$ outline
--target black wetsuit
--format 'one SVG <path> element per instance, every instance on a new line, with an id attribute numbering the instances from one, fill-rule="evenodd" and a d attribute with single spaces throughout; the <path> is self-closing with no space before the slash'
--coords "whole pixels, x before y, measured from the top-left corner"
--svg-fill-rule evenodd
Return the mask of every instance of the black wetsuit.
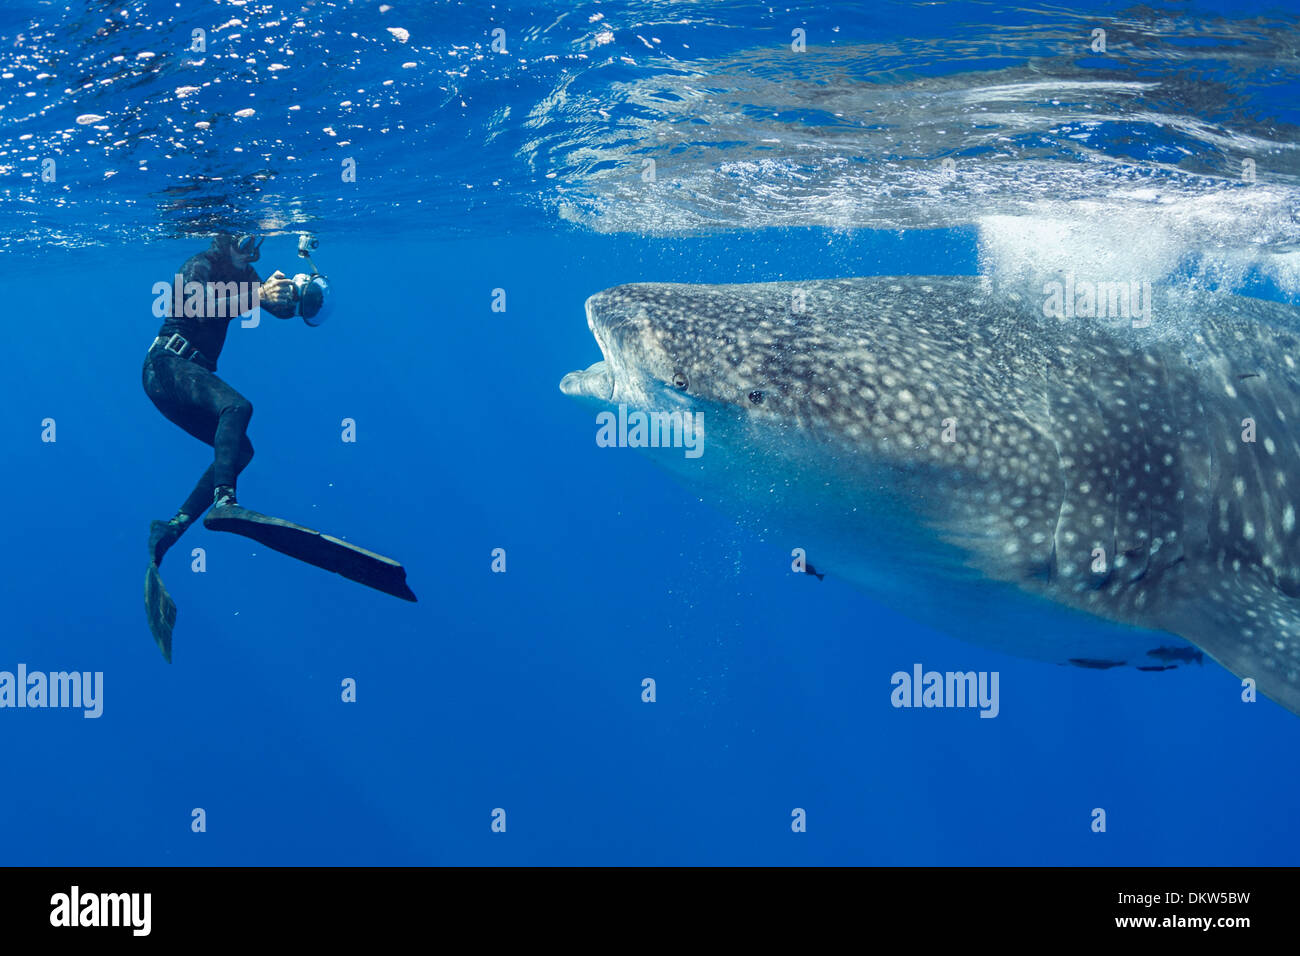
<path id="1" fill-rule="evenodd" d="M 252 308 L 251 298 L 238 303 L 232 297 L 225 308 L 213 309 L 214 315 L 169 315 L 158 334 L 167 340 L 177 333 L 187 341 L 186 356 L 196 347 L 199 351 L 191 357 L 183 357 L 158 345 L 147 353 L 142 372 L 144 389 L 157 408 L 171 421 L 214 448 L 214 458 L 179 511 L 193 521 L 212 505 L 215 486 L 235 486 L 236 478 L 253 457 L 253 446 L 245 434 L 252 412 L 252 403 L 215 374 L 230 322 L 239 316 L 240 304 Z M 256 283 L 261 281 L 250 265 L 238 270 L 229 259 L 227 244 L 218 241 L 209 249 L 190 258 L 180 269 L 182 285 L 197 281 L 207 290 L 207 283 Z M 261 308 L 282 319 L 294 315 L 294 304 L 272 305 L 262 300 Z M 174 290 L 172 302 L 178 301 Z"/>

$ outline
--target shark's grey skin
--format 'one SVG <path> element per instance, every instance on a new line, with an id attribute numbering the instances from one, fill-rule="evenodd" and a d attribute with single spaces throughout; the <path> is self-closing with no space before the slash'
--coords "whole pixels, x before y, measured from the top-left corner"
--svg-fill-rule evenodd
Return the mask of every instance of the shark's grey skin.
<path id="1" fill-rule="evenodd" d="M 1126 664 L 1154 670 L 1175 658 L 1169 633 L 1185 638 L 1292 711 L 1300 714 L 1300 368 L 1300 320 L 1290 307 L 1230 296 L 1208 299 L 1163 326 L 1162 336 L 1102 319 L 1044 319 L 1035 302 L 997 293 L 976 277 L 882 277 L 747 285 L 630 284 L 589 298 L 586 317 L 605 358 L 561 382 L 563 392 L 598 404 L 704 411 L 704 455 L 692 462 L 673 449 L 654 449 L 654 456 L 753 527 L 808 553 L 821 570 L 853 579 L 885 602 L 949 633 L 1026 656 L 1096 668 Z"/>

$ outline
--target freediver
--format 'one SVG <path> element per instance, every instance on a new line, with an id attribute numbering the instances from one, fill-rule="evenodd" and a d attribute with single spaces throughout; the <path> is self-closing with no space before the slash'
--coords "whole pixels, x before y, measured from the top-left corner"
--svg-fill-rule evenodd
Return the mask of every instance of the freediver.
<path id="1" fill-rule="evenodd" d="M 236 501 L 235 480 L 253 458 L 253 447 L 246 434 L 253 405 L 215 373 L 231 320 L 261 307 L 282 320 L 299 314 L 308 326 L 321 326 L 330 311 L 328 278 L 317 270 L 309 255 L 319 244 L 309 233 L 299 236 L 298 253 L 311 271 L 288 277 L 277 270 L 264 285 L 250 264 L 260 259 L 261 236 L 217 234 L 210 248 L 186 261 L 172 286 L 170 313 L 148 351 L 142 371 L 145 392 L 165 417 L 214 449 L 213 461 L 172 520 L 151 522 L 144 595 L 146 613 L 151 632 L 165 660 L 170 663 L 177 609 L 160 576 L 159 565 L 167 551 L 206 510 L 206 528 L 241 535 L 286 555 L 412 603 L 418 599 L 407 583 L 405 569 L 399 562 L 331 535 L 245 508 Z"/>
<path id="2" fill-rule="evenodd" d="M 237 505 L 235 490 L 237 477 L 253 458 L 254 449 L 246 434 L 253 409 L 251 402 L 217 375 L 217 362 L 225 342 L 230 322 L 258 306 L 280 319 L 290 319 L 296 314 L 297 286 L 278 269 L 264 285 L 251 264 L 259 260 L 264 236 L 218 233 L 209 248 L 188 259 L 178 272 L 180 289 L 173 288 L 172 303 L 181 303 L 186 286 L 197 282 L 205 293 L 183 309 L 172 307 L 168 313 L 199 311 L 199 315 L 169 314 L 146 355 L 141 376 L 146 394 L 167 419 L 214 448 L 214 459 L 178 511 L 169 521 L 152 521 L 148 551 L 155 568 L 180 537 L 209 507 Z M 223 287 L 227 295 L 210 298 L 211 283 L 236 283 Z"/>

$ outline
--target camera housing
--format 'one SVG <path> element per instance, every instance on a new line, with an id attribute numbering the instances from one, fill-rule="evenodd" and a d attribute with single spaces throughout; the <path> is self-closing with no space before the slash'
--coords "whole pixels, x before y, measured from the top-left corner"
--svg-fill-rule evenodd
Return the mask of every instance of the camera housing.
<path id="1" fill-rule="evenodd" d="M 328 282 L 325 276 L 318 274 L 310 275 L 299 273 L 293 277 L 298 314 L 303 318 L 305 323 L 314 327 L 322 325 L 328 316 L 330 303 Z"/>

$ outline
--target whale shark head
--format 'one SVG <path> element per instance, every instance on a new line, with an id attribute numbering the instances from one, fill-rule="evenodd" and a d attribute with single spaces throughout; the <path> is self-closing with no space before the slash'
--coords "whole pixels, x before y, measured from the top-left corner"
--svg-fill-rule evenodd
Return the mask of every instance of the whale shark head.
<path id="1" fill-rule="evenodd" d="M 567 395 L 613 404 L 626 404 L 642 408 L 725 401 L 729 396 L 725 383 L 731 380 L 715 345 L 727 337 L 706 294 L 697 286 L 661 284 L 630 284 L 606 290 L 590 297 L 585 306 L 588 326 L 602 352 L 602 359 L 585 370 L 566 374 L 559 387 Z"/>
<path id="2" fill-rule="evenodd" d="M 877 278 L 723 285 L 641 283 L 618 286 L 589 297 L 586 304 L 587 323 L 604 357 L 587 369 L 566 375 L 559 386 L 569 396 L 609 404 L 668 410 L 684 407 L 705 411 L 713 436 L 751 443 L 767 433 L 769 450 L 793 455 L 795 439 L 842 458 L 885 483 L 930 482 L 938 471 L 966 483 L 999 483 L 1010 468 L 1043 476 L 1026 488 L 1027 496 L 1044 497 L 1055 465 L 1056 451 L 1017 411 L 1017 398 L 1004 363 L 1020 361 L 1015 350 L 1007 351 L 1001 368 L 992 358 L 996 338 L 1012 335 L 1024 318 L 1003 308 L 996 325 L 987 321 L 992 311 L 986 284 L 977 277 L 881 277 Z M 949 440 L 959 426 L 966 440 L 957 447 Z"/>
<path id="3" fill-rule="evenodd" d="M 585 370 L 568 373 L 559 385 L 564 393 L 577 398 L 644 408 L 697 408 L 753 425 L 800 429 L 809 436 L 869 452 L 882 461 L 915 464 L 918 448 L 927 448 L 939 439 L 937 415 L 946 407 L 926 401 L 947 353 L 958 354 L 963 342 L 928 337 L 921 326 L 926 320 L 900 298 L 918 291 L 897 282 L 836 282 L 706 285 L 643 283 L 618 286 L 591 296 L 586 303 L 587 323 L 604 357 Z M 936 306 L 956 310 L 981 293 L 976 281 L 963 279 L 950 288 L 927 285 L 921 295 L 933 294 Z"/>

